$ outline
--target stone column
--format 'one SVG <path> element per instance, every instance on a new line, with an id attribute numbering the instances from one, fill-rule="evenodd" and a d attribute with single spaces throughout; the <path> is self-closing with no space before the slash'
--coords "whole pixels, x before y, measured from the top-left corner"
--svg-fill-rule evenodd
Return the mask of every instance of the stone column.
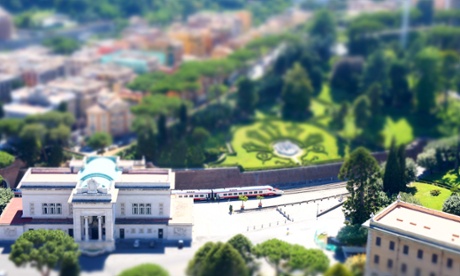
<path id="1" fill-rule="evenodd" d="M 101 216 L 97 216 L 98 222 L 98 240 L 101 241 L 102 239 L 102 218 Z"/>
<path id="2" fill-rule="evenodd" d="M 86 216 L 84 217 L 85 229 L 85 241 L 88 241 L 89 239 L 89 231 L 88 220 L 88 216 Z"/>

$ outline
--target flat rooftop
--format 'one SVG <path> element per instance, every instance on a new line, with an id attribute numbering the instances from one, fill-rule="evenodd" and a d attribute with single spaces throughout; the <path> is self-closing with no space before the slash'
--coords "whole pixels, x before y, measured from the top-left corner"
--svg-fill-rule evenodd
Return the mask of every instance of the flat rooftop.
<path id="1" fill-rule="evenodd" d="M 403 202 L 395 202 L 374 217 L 374 221 L 370 221 L 371 229 L 373 225 L 377 226 L 390 227 L 393 231 L 395 230 L 402 235 L 406 235 L 422 237 L 427 241 L 431 241 L 438 244 L 445 244 L 460 249 L 460 217 L 450 214 L 430 209 L 420 206 Z"/>

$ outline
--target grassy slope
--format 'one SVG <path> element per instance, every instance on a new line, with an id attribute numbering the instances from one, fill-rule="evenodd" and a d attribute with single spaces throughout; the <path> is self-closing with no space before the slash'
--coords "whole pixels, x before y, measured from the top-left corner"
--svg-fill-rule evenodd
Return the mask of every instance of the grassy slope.
<path id="1" fill-rule="evenodd" d="M 387 117 L 384 128 L 383 133 L 385 137 L 385 148 L 389 148 L 391 144 L 392 137 L 395 137 L 397 144 L 410 143 L 414 139 L 413 130 L 411 126 L 407 120 L 403 118 L 397 121 L 393 121 L 390 117 Z"/>
<path id="2" fill-rule="evenodd" d="M 422 205 L 425 207 L 437 210 L 442 210 L 442 207 L 444 202 L 451 194 L 452 193 L 448 190 L 443 188 L 428 184 L 420 183 L 415 183 L 411 186 L 416 188 L 415 198 L 419 199 Z M 441 192 L 441 194 L 437 196 L 431 196 L 430 191 L 435 189 L 439 189 Z"/>

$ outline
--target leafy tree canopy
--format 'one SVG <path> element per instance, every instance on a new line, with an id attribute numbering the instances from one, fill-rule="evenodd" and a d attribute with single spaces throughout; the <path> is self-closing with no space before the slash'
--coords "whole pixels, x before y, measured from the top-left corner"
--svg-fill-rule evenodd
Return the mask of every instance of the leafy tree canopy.
<path id="1" fill-rule="evenodd" d="M 457 194 L 453 194 L 444 202 L 442 211 L 445 212 L 459 216 L 460 216 L 460 196 Z"/>
<path id="2" fill-rule="evenodd" d="M 142 264 L 125 270 L 118 275 L 121 276 L 168 276 L 169 274 L 165 269 L 158 265 L 154 264 L 150 264 L 146 263 L 147 264 Z"/>
<path id="3" fill-rule="evenodd" d="M 32 231 L 28 231 L 22 234 L 11 247 L 9 258 L 17 267 L 28 265 L 35 267 L 42 275 L 49 275 L 51 269 L 60 268 L 63 262 L 77 262 L 79 254 L 78 246 L 73 239 L 68 234 L 61 230 L 53 230 L 37 229 Z"/>
<path id="4" fill-rule="evenodd" d="M 10 165 L 14 162 L 15 157 L 6 152 L 2 151 L 0 151 L 0 168 L 2 168 L 6 167 Z"/>
<path id="5" fill-rule="evenodd" d="M 96 132 L 90 137 L 89 138 L 87 144 L 91 147 L 95 149 L 102 150 L 106 147 L 112 144 L 112 138 L 110 134 L 105 132 Z"/>

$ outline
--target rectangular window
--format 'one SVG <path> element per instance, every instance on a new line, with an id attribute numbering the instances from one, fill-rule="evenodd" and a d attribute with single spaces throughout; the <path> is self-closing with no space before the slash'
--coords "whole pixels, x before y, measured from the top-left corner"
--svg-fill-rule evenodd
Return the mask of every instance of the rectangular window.
<path id="1" fill-rule="evenodd" d="M 138 214 L 138 204 L 133 204 L 132 207 L 132 213 L 136 215 Z"/>
<path id="2" fill-rule="evenodd" d="M 147 215 L 151 215 L 151 204 L 146 204 L 146 213 Z"/>
<path id="3" fill-rule="evenodd" d="M 248 193 L 252 195 L 253 193 L 254 192 L 250 192 Z"/>
<path id="4" fill-rule="evenodd" d="M 389 248 L 390 250 L 394 251 L 395 247 L 395 242 L 394 241 L 390 241 Z"/>
<path id="5" fill-rule="evenodd" d="M 381 239 L 382 238 L 378 237 L 376 239 L 376 246 L 380 246 L 381 244 Z"/>
<path id="6" fill-rule="evenodd" d="M 402 273 L 406 273 L 407 269 L 407 266 L 404 262 L 401 266 L 401 271 Z"/>
<path id="7" fill-rule="evenodd" d="M 374 255 L 374 264 L 379 264 L 379 255 Z"/>
<path id="8" fill-rule="evenodd" d="M 122 216 L 126 215 L 125 214 L 125 205 L 126 204 L 122 203 L 120 205 L 120 211 Z"/>
<path id="9" fill-rule="evenodd" d="M 393 266 L 393 260 L 392 259 L 388 259 L 387 266 L 388 268 L 392 268 Z"/>
<path id="10" fill-rule="evenodd" d="M 159 215 L 163 215 L 163 203 L 159 203 Z"/>
<path id="11" fill-rule="evenodd" d="M 417 252 L 417 258 L 419 259 L 423 259 L 423 250 L 419 249 Z"/>
<path id="12" fill-rule="evenodd" d="M 56 204 L 53 203 L 49 204 L 49 214 L 55 214 L 55 205 Z"/>
<path id="13" fill-rule="evenodd" d="M 448 268 L 452 268 L 453 266 L 453 259 L 452 258 L 448 258 L 447 261 L 447 266 Z"/>
<path id="14" fill-rule="evenodd" d="M 56 204 L 56 214 L 62 214 L 62 208 L 61 204 Z"/>
<path id="15" fill-rule="evenodd" d="M 35 215 L 34 214 L 34 203 L 30 203 L 29 206 L 29 211 L 31 216 Z"/>
<path id="16" fill-rule="evenodd" d="M 150 228 L 148 228 L 147 231 L 147 233 L 152 233 L 152 229 Z"/>
<path id="17" fill-rule="evenodd" d="M 144 229 L 142 227 L 140 230 L 139 228 L 139 233 L 142 234 L 144 233 Z"/>
<path id="18" fill-rule="evenodd" d="M 144 204 L 139 204 L 139 214 L 142 215 L 144 214 Z"/>
<path id="19" fill-rule="evenodd" d="M 242 195 L 242 193 L 240 192 L 237 194 Z"/>
<path id="20" fill-rule="evenodd" d="M 408 255 L 409 253 L 409 247 L 406 245 L 404 245 L 403 248 L 403 254 Z"/>
<path id="21" fill-rule="evenodd" d="M 134 228 L 132 228 L 131 231 L 132 234 L 135 234 L 136 233 L 136 229 Z"/>
<path id="22" fill-rule="evenodd" d="M 48 205 L 45 203 L 43 203 L 42 206 L 42 214 L 48 214 Z"/>
<path id="23" fill-rule="evenodd" d="M 438 259 L 438 255 L 436 254 L 432 254 L 432 263 L 435 264 L 437 263 Z"/>
<path id="24" fill-rule="evenodd" d="M 244 195 L 247 195 L 249 193 L 245 192 L 244 191 Z"/>
<path id="25" fill-rule="evenodd" d="M 232 194 L 235 195 L 237 195 L 237 193 Z"/>
<path id="26" fill-rule="evenodd" d="M 69 204 L 69 215 L 73 215 L 73 205 L 71 204 Z"/>

